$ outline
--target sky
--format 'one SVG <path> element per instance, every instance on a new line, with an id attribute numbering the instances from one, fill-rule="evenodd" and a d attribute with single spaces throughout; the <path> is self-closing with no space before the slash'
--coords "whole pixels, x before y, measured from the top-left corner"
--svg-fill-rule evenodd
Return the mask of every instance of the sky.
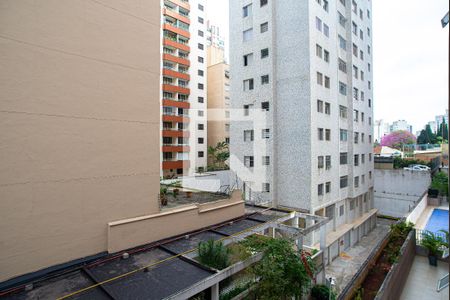
<path id="1" fill-rule="evenodd" d="M 448 105 L 448 51 L 449 25 L 443 30 L 440 21 L 449 9 L 447 0 L 373 0 L 372 16 L 373 24 L 373 67 L 374 77 L 373 81 L 374 95 L 374 120 L 382 119 L 388 122 L 404 119 L 413 127 L 413 133 L 420 130 L 430 121 L 434 120 L 435 115 L 443 115 Z M 220 27 L 224 36 L 226 47 L 229 47 L 228 40 L 228 0 L 207 0 L 207 12 L 209 20 Z"/>

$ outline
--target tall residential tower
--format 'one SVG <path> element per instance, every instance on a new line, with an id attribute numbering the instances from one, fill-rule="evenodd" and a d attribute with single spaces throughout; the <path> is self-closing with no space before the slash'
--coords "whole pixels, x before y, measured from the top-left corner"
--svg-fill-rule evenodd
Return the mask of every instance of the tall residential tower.
<path id="1" fill-rule="evenodd" d="M 231 97 L 231 167 L 242 181 L 247 200 L 261 202 L 272 201 L 275 206 L 287 207 L 329 217 L 332 221 L 328 225 L 331 230 L 362 217 L 373 215 L 373 191 L 372 128 L 373 110 L 371 0 L 311 0 L 307 1 L 289 0 L 235 0 L 230 2 L 230 35 Z"/>

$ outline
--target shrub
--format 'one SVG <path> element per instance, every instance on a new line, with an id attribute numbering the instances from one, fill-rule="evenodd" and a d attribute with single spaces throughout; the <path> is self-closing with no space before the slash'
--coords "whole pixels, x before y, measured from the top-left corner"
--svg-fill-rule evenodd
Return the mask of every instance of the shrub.
<path id="1" fill-rule="evenodd" d="M 316 300 L 323 300 L 336 299 L 336 297 L 335 293 L 331 291 L 330 290 L 328 286 L 320 284 L 314 286 L 311 291 L 311 296 Z M 330 296 L 330 291 L 331 293 L 331 295 Z"/>
<path id="2" fill-rule="evenodd" d="M 447 174 L 443 172 L 439 172 L 433 177 L 431 185 L 431 189 L 433 189 L 438 190 L 441 195 L 446 196 L 448 195 L 448 176 Z"/>
<path id="3" fill-rule="evenodd" d="M 210 240 L 206 242 L 200 242 L 198 246 L 199 257 L 199 261 L 203 264 L 215 269 L 222 270 L 230 265 L 230 250 L 221 243 L 223 242 L 219 241 Z"/>

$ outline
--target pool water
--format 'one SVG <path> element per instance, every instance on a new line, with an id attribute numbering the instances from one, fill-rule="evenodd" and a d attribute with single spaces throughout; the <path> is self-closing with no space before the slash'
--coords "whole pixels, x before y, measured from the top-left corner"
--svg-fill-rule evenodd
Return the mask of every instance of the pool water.
<path id="1" fill-rule="evenodd" d="M 430 217 L 425 228 L 425 230 L 427 230 L 436 233 L 440 231 L 438 230 L 449 230 L 449 212 L 448 210 L 438 209 L 434 209 L 431 216 Z"/>

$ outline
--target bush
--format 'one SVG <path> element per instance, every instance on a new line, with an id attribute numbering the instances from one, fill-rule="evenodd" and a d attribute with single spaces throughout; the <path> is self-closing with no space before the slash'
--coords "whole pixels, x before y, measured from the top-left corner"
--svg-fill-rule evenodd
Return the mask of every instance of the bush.
<path id="1" fill-rule="evenodd" d="M 312 298 L 316 300 L 323 300 L 336 299 L 336 297 L 335 293 L 331 291 L 331 296 L 329 287 L 325 285 L 319 284 L 320 285 L 316 285 L 312 288 L 311 293 Z"/>
<path id="2" fill-rule="evenodd" d="M 230 250 L 226 247 L 219 241 L 210 240 L 206 242 L 200 242 L 198 246 L 199 260 L 204 265 L 220 270 L 224 269 L 230 265 Z"/>
<path id="3" fill-rule="evenodd" d="M 440 194 L 444 196 L 448 196 L 448 176 L 447 174 L 443 172 L 439 172 L 433 177 L 431 185 L 431 189 L 438 190 Z"/>
<path id="4" fill-rule="evenodd" d="M 429 166 L 431 169 L 431 164 L 430 162 L 426 162 L 422 160 L 416 159 L 404 159 L 400 157 L 395 157 L 394 160 L 394 169 L 401 169 L 405 167 L 409 167 L 410 165 L 417 164 Z"/>

